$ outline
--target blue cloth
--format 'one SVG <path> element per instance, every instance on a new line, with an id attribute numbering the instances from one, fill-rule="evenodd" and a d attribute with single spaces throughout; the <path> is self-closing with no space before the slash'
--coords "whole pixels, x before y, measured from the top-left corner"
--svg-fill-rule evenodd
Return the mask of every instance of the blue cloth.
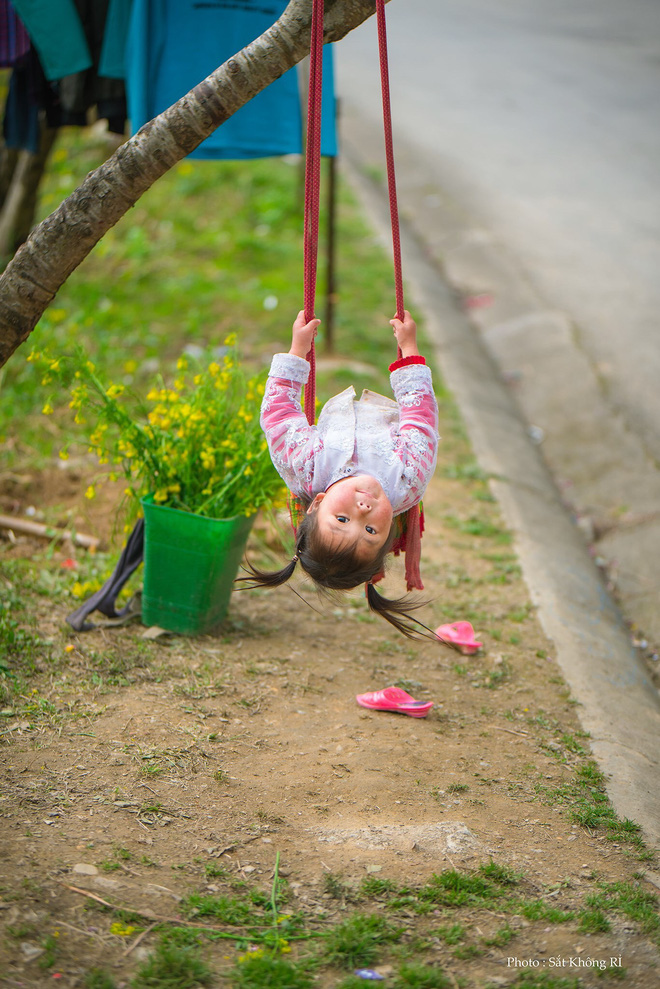
<path id="1" fill-rule="evenodd" d="M 110 78 L 122 79 L 126 76 L 125 65 L 125 54 L 133 0 L 110 0 L 108 8 L 105 26 L 105 31 L 98 69 L 99 75 Z"/>
<path id="2" fill-rule="evenodd" d="M 219 66 L 265 31 L 284 11 L 287 0 L 177 0 L 133 0 L 129 26 L 125 60 L 129 118 L 133 132 L 177 101 Z M 301 152 L 302 126 L 297 73 L 295 67 L 262 91 L 221 126 L 192 153 L 192 157 L 204 159 L 239 159 L 275 156 Z M 322 155 L 333 156 L 337 154 L 332 56 L 327 45 L 324 54 L 324 110 L 322 120 Z"/>
<path id="3" fill-rule="evenodd" d="M 37 51 L 47 79 L 54 80 L 89 68 L 92 64 L 92 60 L 81 22 L 73 0 L 12 0 L 13 6 L 24 24 Z"/>

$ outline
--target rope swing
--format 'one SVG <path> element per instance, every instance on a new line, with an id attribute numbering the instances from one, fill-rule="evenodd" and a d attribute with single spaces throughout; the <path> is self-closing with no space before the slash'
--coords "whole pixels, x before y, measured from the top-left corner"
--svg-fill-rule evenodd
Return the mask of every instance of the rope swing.
<path id="1" fill-rule="evenodd" d="M 315 313 L 320 198 L 323 36 L 324 0 L 312 0 L 312 8 L 305 172 L 304 225 L 303 248 L 304 258 L 303 289 L 305 322 L 312 321 Z M 399 220 L 393 147 L 385 5 L 385 0 L 375 0 L 382 98 L 382 108 L 390 216 L 391 220 L 396 318 L 404 320 L 404 305 Z M 423 589 L 419 567 L 423 518 L 419 506 L 414 506 L 404 515 L 402 530 L 391 550 L 396 555 L 403 551 L 406 557 L 406 579 L 408 590 Z M 304 411 L 309 424 L 314 425 L 316 398 L 316 375 L 315 348 L 313 340 L 307 356 L 311 371 L 304 392 Z M 398 358 L 402 353 L 398 347 Z"/>

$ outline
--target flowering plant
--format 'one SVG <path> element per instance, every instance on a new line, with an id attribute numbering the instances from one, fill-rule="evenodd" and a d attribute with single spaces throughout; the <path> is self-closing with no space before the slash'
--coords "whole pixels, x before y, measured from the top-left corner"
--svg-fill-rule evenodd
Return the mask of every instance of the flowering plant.
<path id="1" fill-rule="evenodd" d="M 279 498 L 285 490 L 272 464 L 259 422 L 259 408 L 264 389 L 263 378 L 247 377 L 235 355 L 235 333 L 226 338 L 224 355 L 216 360 L 180 356 L 177 365 L 177 375 L 169 388 L 160 375 L 144 400 L 129 393 L 124 385 L 105 382 L 94 365 L 81 350 L 72 358 L 54 358 L 46 352 L 34 352 L 27 358 L 42 369 L 44 385 L 57 378 L 70 389 L 69 407 L 75 411 L 75 420 L 86 434 L 90 452 L 96 454 L 101 464 L 109 464 L 111 479 L 123 473 L 128 482 L 126 494 L 134 500 L 135 512 L 142 497 L 151 495 L 155 503 L 213 518 L 228 518 L 238 515 L 248 516 Z M 41 411 L 52 415 L 53 406 L 49 400 Z M 94 484 L 86 492 L 87 497 L 95 497 Z M 68 447 L 59 452 L 62 459 L 68 459 Z"/>

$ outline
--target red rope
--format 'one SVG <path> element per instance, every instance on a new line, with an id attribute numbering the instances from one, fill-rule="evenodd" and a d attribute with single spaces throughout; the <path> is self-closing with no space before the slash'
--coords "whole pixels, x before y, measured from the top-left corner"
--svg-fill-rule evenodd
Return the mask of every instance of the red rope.
<path id="1" fill-rule="evenodd" d="M 314 318 L 317 265 L 320 195 L 323 35 L 324 0 L 312 0 L 312 10 L 305 179 L 304 226 L 304 313 L 306 323 Z M 401 321 L 404 317 L 404 305 L 399 220 L 393 148 L 388 59 L 384 0 L 375 0 L 377 18 L 385 148 L 392 233 L 396 316 Z M 423 589 L 419 568 L 421 525 L 419 506 L 414 506 L 407 514 L 407 525 L 401 548 L 405 550 L 407 590 Z M 315 351 L 313 341 L 307 359 L 310 364 L 310 374 L 305 388 L 304 407 L 308 422 L 313 425 L 315 417 Z M 402 357 L 400 347 L 397 356 Z"/>
<path id="2" fill-rule="evenodd" d="M 396 186 L 392 133 L 387 40 L 384 0 L 376 0 L 376 7 L 382 96 L 385 148 L 392 233 L 396 312 L 396 317 L 401 321 L 404 317 L 404 306 L 399 221 Z"/>
<path id="3" fill-rule="evenodd" d="M 314 318 L 317 265 L 320 198 L 320 176 L 322 100 L 323 36 L 324 0 L 313 0 L 312 11 L 306 153 L 304 220 L 304 283 L 303 288 L 305 321 L 309 322 Z M 313 341 L 307 359 L 310 365 L 310 374 L 305 389 L 305 413 L 309 423 L 313 424 L 315 416 L 315 351 Z"/>

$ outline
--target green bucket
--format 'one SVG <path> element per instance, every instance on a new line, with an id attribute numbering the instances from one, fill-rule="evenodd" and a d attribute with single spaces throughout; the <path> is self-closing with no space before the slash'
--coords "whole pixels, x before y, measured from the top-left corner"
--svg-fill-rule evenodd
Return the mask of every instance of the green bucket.
<path id="1" fill-rule="evenodd" d="M 237 573 L 254 517 L 239 516 L 228 519 L 213 519 L 154 504 L 149 497 L 142 500 L 145 520 L 144 575 L 142 598 L 142 620 L 145 625 L 156 625 L 171 631 L 186 634 L 204 633 L 218 625 L 226 615 L 234 579 Z"/>

